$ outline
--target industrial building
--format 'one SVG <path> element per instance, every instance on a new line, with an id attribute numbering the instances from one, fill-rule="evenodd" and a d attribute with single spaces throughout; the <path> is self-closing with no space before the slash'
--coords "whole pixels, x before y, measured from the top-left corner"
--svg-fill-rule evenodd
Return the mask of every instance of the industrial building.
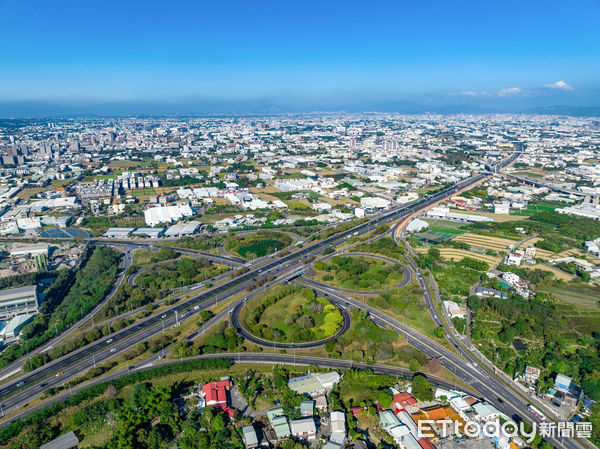
<path id="1" fill-rule="evenodd" d="M 180 205 L 157 207 L 153 207 L 146 210 L 144 212 L 146 224 L 151 227 L 161 223 L 169 223 L 177 221 L 183 218 L 191 217 L 194 213 L 189 204 L 180 204 Z"/>
<path id="2" fill-rule="evenodd" d="M 13 317 L 0 332 L 0 338 L 5 339 L 12 339 L 19 335 L 19 334 L 25 325 L 32 321 L 35 315 L 31 314 L 24 314 Z"/>
<path id="3" fill-rule="evenodd" d="M 165 237 L 170 238 L 176 238 L 194 235 L 202 224 L 197 221 L 191 221 L 189 222 L 181 222 L 174 225 L 168 228 L 164 235 Z"/>
<path id="4" fill-rule="evenodd" d="M 109 228 L 103 235 L 103 237 L 112 238 L 125 238 L 129 237 L 130 234 L 135 231 L 135 228 L 121 228 L 115 227 L 113 228 Z"/>
<path id="5" fill-rule="evenodd" d="M 39 306 L 37 291 L 37 286 L 33 286 L 29 286 L 4 290 L 0 291 L 0 318 L 9 318 L 18 315 L 28 313 L 37 313 Z"/>
<path id="6" fill-rule="evenodd" d="M 44 255 L 48 256 L 50 246 L 47 244 L 37 244 L 33 245 L 21 246 L 16 246 L 11 249 L 9 253 L 11 257 L 33 257 L 44 254 Z"/>
<path id="7" fill-rule="evenodd" d="M 154 239 L 160 238 L 164 233 L 165 232 L 165 228 L 155 228 L 143 227 L 136 229 L 133 233 L 133 235 L 137 237 L 144 237 Z"/>

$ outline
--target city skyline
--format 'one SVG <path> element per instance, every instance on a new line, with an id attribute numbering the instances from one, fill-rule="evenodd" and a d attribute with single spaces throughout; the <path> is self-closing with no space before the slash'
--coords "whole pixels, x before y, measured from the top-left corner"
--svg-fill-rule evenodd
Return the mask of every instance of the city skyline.
<path id="1" fill-rule="evenodd" d="M 595 75 L 600 69 L 599 1 L 578 1 L 575 7 L 558 9 L 542 2 L 505 2 L 500 5 L 483 5 L 468 0 L 450 5 L 436 1 L 425 6 L 387 2 L 307 2 L 301 9 L 281 2 L 203 4 L 181 1 L 168 8 L 158 2 L 105 2 L 93 4 L 68 1 L 51 2 L 3 0 L 0 4 L 0 14 L 7 19 L 0 33 L 4 48 L 0 71 L 0 115 L 92 113 L 259 113 L 322 110 L 425 112 L 518 112 L 560 106 L 595 108 L 600 102 L 600 83 Z"/>

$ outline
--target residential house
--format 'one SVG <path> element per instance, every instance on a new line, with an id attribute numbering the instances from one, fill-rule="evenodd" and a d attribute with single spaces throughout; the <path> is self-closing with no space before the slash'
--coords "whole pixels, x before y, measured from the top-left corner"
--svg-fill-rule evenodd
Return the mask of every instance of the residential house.
<path id="1" fill-rule="evenodd" d="M 312 440 L 316 439 L 316 426 L 314 418 L 310 417 L 311 418 L 304 418 L 291 421 L 291 434 L 296 438 L 308 440 Z"/>

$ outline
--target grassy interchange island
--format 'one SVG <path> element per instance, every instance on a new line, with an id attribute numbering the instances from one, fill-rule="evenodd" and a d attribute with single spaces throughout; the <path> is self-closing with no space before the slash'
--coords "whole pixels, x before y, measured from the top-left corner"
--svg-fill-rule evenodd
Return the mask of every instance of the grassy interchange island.
<path id="1" fill-rule="evenodd" d="M 152 266 L 145 270 L 136 281 L 136 286 L 156 291 L 165 291 L 175 288 L 189 285 L 209 279 L 229 270 L 227 266 L 212 262 L 205 258 L 183 258 L 169 263 L 163 263 Z"/>
<path id="2" fill-rule="evenodd" d="M 315 263 L 313 268 L 316 273 L 315 279 L 331 286 L 348 290 L 365 291 L 377 291 L 387 289 L 396 286 L 402 282 L 404 275 L 402 270 L 399 265 L 371 257 L 365 256 L 335 256 L 327 261 L 320 261 Z"/>
<path id="3" fill-rule="evenodd" d="M 316 296 L 313 290 L 295 285 L 276 286 L 266 291 L 264 295 L 256 296 L 247 303 L 241 313 L 241 322 L 246 329 L 257 337 L 270 341 L 295 343 L 321 340 L 335 335 L 341 327 L 343 320 L 342 314 L 334 305 L 324 298 Z"/>
<path id="4" fill-rule="evenodd" d="M 277 232 L 267 231 L 265 232 L 259 232 L 252 234 L 240 236 L 233 236 L 228 238 L 225 243 L 225 248 L 229 253 L 238 255 L 243 258 L 249 260 L 253 260 L 278 251 L 288 246 L 292 243 L 292 238 L 285 234 Z"/>

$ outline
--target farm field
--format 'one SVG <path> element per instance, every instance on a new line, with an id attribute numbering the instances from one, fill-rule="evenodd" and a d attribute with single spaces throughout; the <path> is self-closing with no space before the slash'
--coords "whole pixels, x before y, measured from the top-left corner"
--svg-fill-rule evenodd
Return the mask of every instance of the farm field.
<path id="1" fill-rule="evenodd" d="M 507 251 L 509 246 L 515 245 L 516 241 L 505 238 L 482 235 L 470 233 L 466 233 L 455 237 L 452 240 L 466 243 L 472 246 L 476 246 L 497 251 Z"/>
<path id="2" fill-rule="evenodd" d="M 500 258 L 495 256 L 487 255 L 460 249 L 450 248 L 439 248 L 441 257 L 447 259 L 455 261 L 459 261 L 466 257 L 480 261 L 488 263 L 490 267 L 494 267 L 500 262 Z"/>
<path id="3" fill-rule="evenodd" d="M 291 210 L 309 210 L 310 208 L 310 204 L 307 200 L 303 199 L 299 200 L 290 200 L 284 201 L 288 206 Z"/>
<path id="4" fill-rule="evenodd" d="M 275 201 L 280 199 L 275 196 L 265 193 L 261 192 L 256 195 L 259 197 L 259 198 L 265 201 Z"/>
<path id="5" fill-rule="evenodd" d="M 347 198 L 333 199 L 325 196 L 320 198 L 322 201 L 330 204 L 333 206 L 343 205 L 347 203 L 358 205 L 359 203 L 349 198 Z"/>
<path id="6" fill-rule="evenodd" d="M 259 189 L 255 187 L 250 188 L 250 191 L 255 194 L 267 194 L 278 193 L 282 192 L 280 190 L 273 186 L 267 186 L 263 187 L 265 188 Z"/>
<path id="7" fill-rule="evenodd" d="M 556 278 L 564 281 L 569 282 L 576 278 L 576 276 L 567 273 L 560 270 L 556 268 L 541 264 L 537 264 L 532 266 L 527 265 L 523 265 L 523 268 L 528 269 L 537 269 L 547 271 L 553 273 Z"/>
<path id="8" fill-rule="evenodd" d="M 575 332 L 589 334 L 593 332 L 600 332 L 600 303 L 597 298 L 600 298 L 600 287 L 595 287 L 584 285 L 571 286 L 558 286 L 547 288 L 540 287 L 540 291 L 551 293 L 557 301 L 558 308 L 565 317 L 570 321 L 571 327 Z"/>

